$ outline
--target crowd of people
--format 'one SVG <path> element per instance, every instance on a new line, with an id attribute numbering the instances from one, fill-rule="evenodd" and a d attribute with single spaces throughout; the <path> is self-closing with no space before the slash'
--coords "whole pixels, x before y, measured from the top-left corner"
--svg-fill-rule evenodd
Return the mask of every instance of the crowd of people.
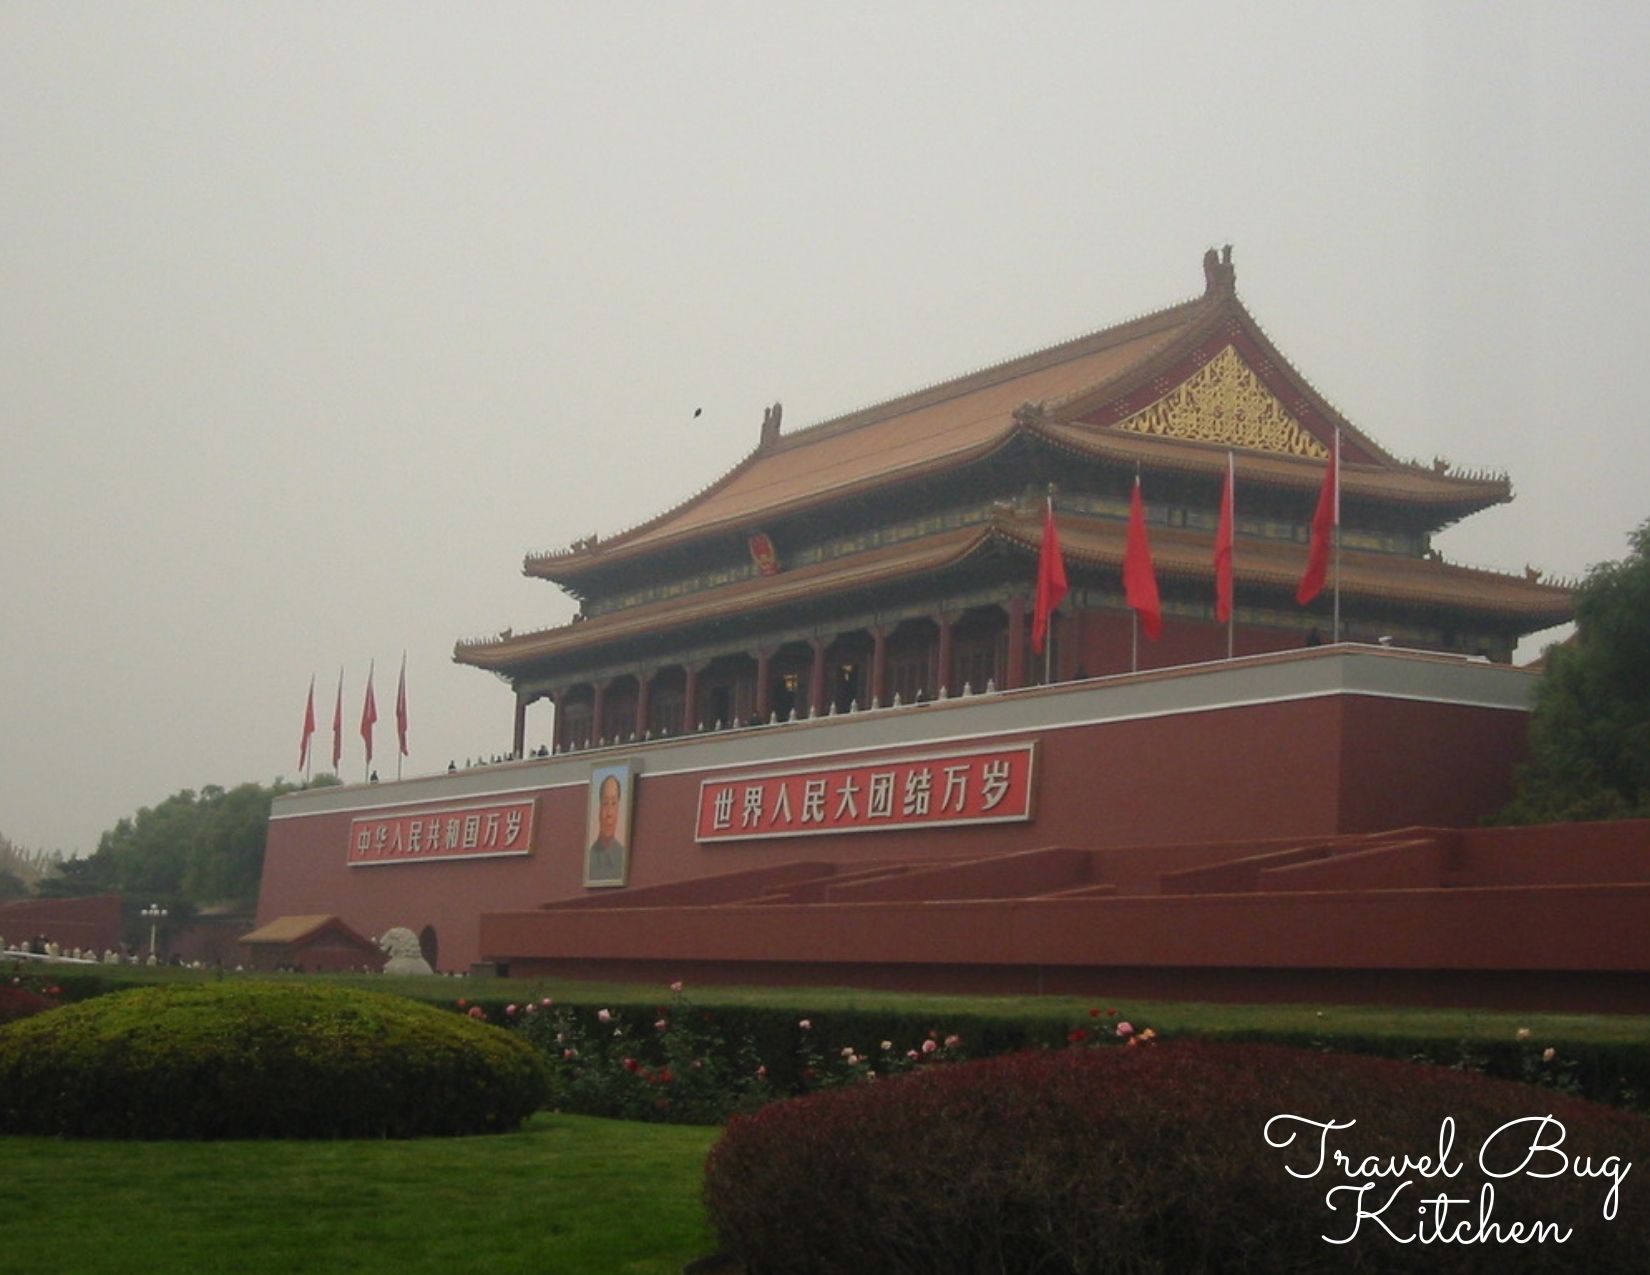
<path id="1" fill-rule="evenodd" d="M 145 953 L 123 946 L 119 949 L 106 949 L 100 953 L 93 949 L 61 945 L 40 934 L 14 945 L 0 935 L 0 959 L 36 957 L 50 960 L 105 964 L 129 964 L 155 965 L 160 962 L 154 952 Z"/>

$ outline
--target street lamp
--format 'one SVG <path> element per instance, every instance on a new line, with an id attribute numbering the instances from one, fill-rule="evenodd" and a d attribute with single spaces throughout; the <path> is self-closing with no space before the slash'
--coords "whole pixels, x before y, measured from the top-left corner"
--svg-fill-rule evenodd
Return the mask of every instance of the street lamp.
<path id="1" fill-rule="evenodd" d="M 158 903 L 154 903 L 141 911 L 140 915 L 151 920 L 151 927 L 149 949 L 151 957 L 158 961 L 158 955 L 156 949 L 156 934 L 159 921 L 165 919 L 168 915 L 168 910 L 162 907 Z"/>

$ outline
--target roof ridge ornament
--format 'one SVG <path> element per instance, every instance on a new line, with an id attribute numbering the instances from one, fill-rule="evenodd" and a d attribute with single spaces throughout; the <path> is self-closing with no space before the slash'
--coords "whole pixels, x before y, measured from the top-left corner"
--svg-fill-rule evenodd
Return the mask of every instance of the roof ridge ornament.
<path id="1" fill-rule="evenodd" d="M 777 400 L 764 410 L 759 441 L 759 450 L 766 450 L 778 441 L 782 417 L 782 402 Z"/>
<path id="2" fill-rule="evenodd" d="M 1012 415 L 1016 424 L 1025 427 L 1034 427 L 1054 424 L 1054 418 L 1044 401 L 1025 401 L 1014 409 Z"/>
<path id="3" fill-rule="evenodd" d="M 1235 292 L 1235 268 L 1232 261 L 1232 245 L 1226 244 L 1218 254 L 1216 249 L 1212 247 L 1206 250 L 1203 259 L 1203 266 L 1206 283 L 1206 295 L 1218 292 Z"/>

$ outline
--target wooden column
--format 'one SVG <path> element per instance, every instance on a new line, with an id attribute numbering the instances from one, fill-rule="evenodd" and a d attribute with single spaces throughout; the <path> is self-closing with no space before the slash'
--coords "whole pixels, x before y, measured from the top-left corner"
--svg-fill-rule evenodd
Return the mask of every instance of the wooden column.
<path id="1" fill-rule="evenodd" d="M 682 732 L 691 735 L 698 727 L 697 709 L 699 668 L 697 664 L 684 663 L 685 677 Z"/>
<path id="2" fill-rule="evenodd" d="M 637 671 L 637 696 L 634 729 L 636 740 L 646 739 L 650 701 L 650 691 L 652 676 L 646 669 Z"/>
<path id="3" fill-rule="evenodd" d="M 754 700 L 754 717 L 757 724 L 766 723 L 770 715 L 771 707 L 770 667 L 774 649 L 764 648 L 756 651 L 756 678 Z"/>
<path id="4" fill-rule="evenodd" d="M 1002 689 L 1015 689 L 1024 685 L 1026 650 L 1027 646 L 1025 628 L 1026 598 L 1022 595 L 1015 595 L 1010 599 L 1008 608 L 1009 622 L 1007 650 L 1007 666 Z"/>
<path id="5" fill-rule="evenodd" d="M 606 682 L 592 683 L 591 743 L 596 744 L 605 737 L 604 711 L 605 707 Z"/>
<path id="6" fill-rule="evenodd" d="M 1079 666 L 1082 662 L 1082 647 L 1085 627 L 1083 609 L 1074 603 L 1069 613 L 1062 622 L 1061 637 L 1057 674 L 1061 681 L 1070 681 L 1076 678 Z"/>
<path id="7" fill-rule="evenodd" d="M 956 688 L 950 686 L 953 661 L 953 632 L 955 617 L 945 613 L 940 613 L 933 617 L 938 627 L 938 639 L 936 679 L 936 685 L 932 691 L 936 698 L 943 689 L 948 695 L 955 693 Z"/>
<path id="8" fill-rule="evenodd" d="M 530 697 L 518 691 L 516 697 L 514 717 L 513 744 L 514 757 L 521 757 L 525 755 L 525 732 L 527 707 L 534 697 Z"/>
<path id="9" fill-rule="evenodd" d="M 810 678 L 809 701 L 811 715 L 823 715 L 826 710 L 825 695 L 826 651 L 828 643 L 824 638 L 814 638 L 812 642 L 814 653 L 814 658 Z"/>
<path id="10" fill-rule="evenodd" d="M 877 626 L 872 630 L 873 646 L 870 686 L 870 705 L 879 707 L 884 704 L 886 697 L 887 632 L 885 626 Z"/>

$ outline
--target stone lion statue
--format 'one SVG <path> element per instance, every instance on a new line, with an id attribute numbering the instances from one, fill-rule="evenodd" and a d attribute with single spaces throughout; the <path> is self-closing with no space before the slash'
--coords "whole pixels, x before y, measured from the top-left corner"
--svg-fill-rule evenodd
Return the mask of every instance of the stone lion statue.
<path id="1" fill-rule="evenodd" d="M 379 940 L 378 945 L 389 957 L 382 973 L 388 975 L 399 975 L 432 974 L 433 970 L 422 955 L 419 940 L 412 930 L 405 927 L 393 927 L 385 932 Z"/>

